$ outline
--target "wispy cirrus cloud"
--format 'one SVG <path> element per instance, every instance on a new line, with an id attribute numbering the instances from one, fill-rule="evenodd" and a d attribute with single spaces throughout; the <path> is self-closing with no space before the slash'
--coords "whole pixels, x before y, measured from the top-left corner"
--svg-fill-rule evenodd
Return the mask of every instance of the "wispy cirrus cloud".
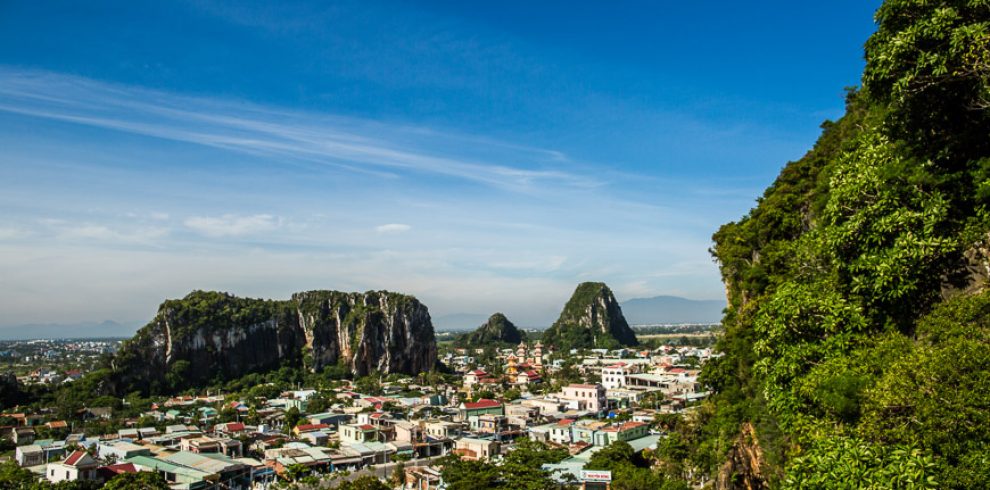
<path id="1" fill-rule="evenodd" d="M 0 111 L 103 128 L 268 157 L 277 157 L 279 161 L 332 167 L 344 171 L 371 173 L 385 177 L 420 174 L 448 177 L 515 191 L 523 191 L 556 186 L 590 189 L 604 184 L 599 179 L 559 168 L 570 161 L 561 152 L 434 131 L 349 118 L 280 110 L 241 102 L 183 96 L 136 87 L 110 84 L 76 76 L 0 67 Z M 498 154 L 492 159 L 478 157 L 486 154 Z"/>
<path id="2" fill-rule="evenodd" d="M 31 235 L 30 231 L 18 228 L 10 227 L 0 227 L 0 241 L 7 240 L 15 240 L 25 238 Z"/>
<path id="3" fill-rule="evenodd" d="M 169 228 L 161 226 L 139 226 L 90 222 L 77 222 L 60 219 L 41 219 L 38 223 L 56 239 L 62 242 L 77 243 L 90 243 L 108 245 L 137 245 L 142 246 L 155 245 L 170 234 Z"/>
<path id="4" fill-rule="evenodd" d="M 272 231 L 278 228 L 281 224 L 281 220 L 274 216 L 266 214 L 243 216 L 231 214 L 226 214 L 219 216 L 194 216 L 188 218 L 182 223 L 188 228 L 203 235 L 214 238 L 242 236 Z"/>
<path id="5" fill-rule="evenodd" d="M 378 226 L 374 229 L 380 234 L 394 234 L 401 233 L 409 231 L 412 227 L 407 224 L 393 223 Z"/>

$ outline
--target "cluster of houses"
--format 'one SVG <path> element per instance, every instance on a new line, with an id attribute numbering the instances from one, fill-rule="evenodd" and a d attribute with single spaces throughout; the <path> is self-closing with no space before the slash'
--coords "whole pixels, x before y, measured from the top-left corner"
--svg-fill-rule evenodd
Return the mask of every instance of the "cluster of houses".
<path id="1" fill-rule="evenodd" d="M 73 432 L 65 423 L 22 414 L 4 414 L 17 420 L 17 425 L 3 429 L 16 444 L 16 463 L 51 481 L 80 480 L 105 481 L 125 472 L 148 471 L 160 473 L 174 490 L 192 490 L 209 488 L 256 489 L 300 471 L 318 474 L 357 470 L 382 463 L 405 461 L 406 488 L 435 489 L 441 480 L 439 469 L 429 465 L 438 457 L 452 453 L 466 459 L 497 459 L 521 437 L 567 448 L 572 457 L 548 470 L 576 474 L 594 451 L 620 440 L 642 448 L 655 446 L 660 434 L 650 429 L 658 413 L 680 411 L 702 396 L 696 381 L 698 370 L 677 365 L 684 356 L 706 359 L 712 353 L 669 349 L 652 352 L 594 352 L 575 365 L 588 382 L 563 385 L 557 390 L 529 390 L 535 386 L 550 387 L 548 381 L 560 364 L 546 362 L 538 344 L 533 348 L 508 349 L 499 360 L 505 364 L 499 376 L 491 376 L 481 367 L 458 362 L 462 376 L 461 385 L 417 386 L 410 380 L 399 381 L 402 391 L 386 385 L 386 395 L 361 394 L 352 387 L 318 394 L 332 397 L 331 404 L 321 403 L 319 412 L 307 410 L 316 390 L 289 391 L 253 407 L 221 395 L 171 398 L 155 405 L 140 420 L 155 420 L 155 426 L 130 426 L 115 433 L 96 436 L 72 433 L 63 439 L 35 439 L 34 425 L 48 424 L 51 433 Z M 481 390 L 501 393 L 509 387 L 520 389 L 522 397 L 508 402 L 502 398 L 477 398 Z M 302 415 L 289 426 L 287 415 L 293 408 Z M 88 416 L 111 417 L 100 408 Z"/>

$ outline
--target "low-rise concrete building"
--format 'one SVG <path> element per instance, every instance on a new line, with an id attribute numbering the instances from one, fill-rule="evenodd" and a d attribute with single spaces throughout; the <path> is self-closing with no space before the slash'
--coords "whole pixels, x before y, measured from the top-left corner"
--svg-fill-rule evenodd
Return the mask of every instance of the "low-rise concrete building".
<path id="1" fill-rule="evenodd" d="M 377 441 L 378 435 L 378 429 L 370 424 L 341 424 L 339 427 L 339 437 L 341 442 L 360 443 Z"/>
<path id="2" fill-rule="evenodd" d="M 504 415 L 504 407 L 501 403 L 494 400 L 486 399 L 481 399 L 476 402 L 462 402 L 458 408 L 458 420 L 463 421 L 469 420 L 470 417 L 475 417 L 487 414 L 498 415 Z"/>
<path id="3" fill-rule="evenodd" d="M 459 455 L 464 459 L 483 460 L 491 459 L 495 455 L 499 454 L 500 448 L 500 443 L 493 440 L 487 440 L 472 438 L 463 438 L 456 441 L 455 453 Z"/>
<path id="4" fill-rule="evenodd" d="M 131 457 L 140 455 L 151 456 L 151 451 L 147 448 L 127 441 L 119 440 L 114 441 L 108 441 L 100 442 L 97 446 L 97 453 L 98 457 L 104 460 L 116 462 L 121 462 Z"/>
<path id="5" fill-rule="evenodd" d="M 73 481 L 80 480 L 89 481 L 96 480 L 99 463 L 85 451 L 77 450 L 72 453 L 63 461 L 48 464 L 46 470 L 45 476 L 50 482 L 55 483 L 63 481 Z"/>
<path id="6" fill-rule="evenodd" d="M 15 461 L 22 467 L 35 466 L 40 465 L 45 463 L 44 453 L 41 447 L 37 445 L 32 444 L 30 445 L 18 446 L 15 450 Z"/>

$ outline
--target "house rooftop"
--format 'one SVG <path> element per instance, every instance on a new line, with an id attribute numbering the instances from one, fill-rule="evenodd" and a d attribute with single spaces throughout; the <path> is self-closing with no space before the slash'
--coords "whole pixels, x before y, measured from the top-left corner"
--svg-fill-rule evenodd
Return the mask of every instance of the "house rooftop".
<path id="1" fill-rule="evenodd" d="M 79 467 L 88 466 L 97 466 L 97 463 L 86 451 L 78 450 L 72 453 L 61 463 L 68 466 L 75 466 Z"/>
<path id="2" fill-rule="evenodd" d="M 487 399 L 481 399 L 476 402 L 468 402 L 464 403 L 465 409 L 472 410 L 478 409 L 493 408 L 501 407 L 501 403 L 495 400 Z"/>

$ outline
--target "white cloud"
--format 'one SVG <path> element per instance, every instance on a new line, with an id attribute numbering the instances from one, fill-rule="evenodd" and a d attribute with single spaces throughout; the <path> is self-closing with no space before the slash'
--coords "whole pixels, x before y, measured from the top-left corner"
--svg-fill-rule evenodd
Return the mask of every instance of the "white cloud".
<path id="1" fill-rule="evenodd" d="M 0 228 L 0 240 L 14 240 L 28 237 L 31 233 L 29 231 L 15 228 Z"/>
<path id="2" fill-rule="evenodd" d="M 379 233 L 382 234 L 390 234 L 403 233 L 409 231 L 412 227 L 406 224 L 391 223 L 378 226 L 374 229 Z"/>
<path id="3" fill-rule="evenodd" d="M 211 237 L 241 236 L 271 231 L 278 228 L 281 224 L 280 219 L 268 214 L 262 214 L 246 216 L 242 216 L 231 214 L 225 214 L 217 217 L 201 216 L 188 217 L 184 222 L 185 226 L 201 234 Z"/>
<path id="4" fill-rule="evenodd" d="M 169 233 L 168 228 L 156 227 L 144 227 L 132 229 L 116 229 L 104 225 L 83 223 L 79 225 L 59 224 L 53 223 L 49 225 L 54 227 L 56 235 L 60 240 L 74 242 L 106 242 L 120 244 L 151 244 L 166 237 Z"/>
<path id="5" fill-rule="evenodd" d="M 0 68 L 0 111 L 75 123 L 213 147 L 241 153 L 276 158 L 285 163 L 305 163 L 392 178 L 398 174 L 419 173 L 443 176 L 519 192 L 547 192 L 548 187 L 589 189 L 603 184 L 596 173 L 579 174 L 561 166 L 569 160 L 560 151 L 494 142 L 480 144 L 492 154 L 499 153 L 500 157 L 480 156 L 486 153 L 470 150 L 478 145 L 466 145 L 464 135 L 434 132 L 414 142 L 407 139 L 408 128 L 345 117 L 324 116 L 267 108 L 244 103 L 187 97 L 134 87 L 109 84 L 84 78 L 46 72 Z M 451 147 L 461 148 L 455 156 L 448 153 Z"/>

